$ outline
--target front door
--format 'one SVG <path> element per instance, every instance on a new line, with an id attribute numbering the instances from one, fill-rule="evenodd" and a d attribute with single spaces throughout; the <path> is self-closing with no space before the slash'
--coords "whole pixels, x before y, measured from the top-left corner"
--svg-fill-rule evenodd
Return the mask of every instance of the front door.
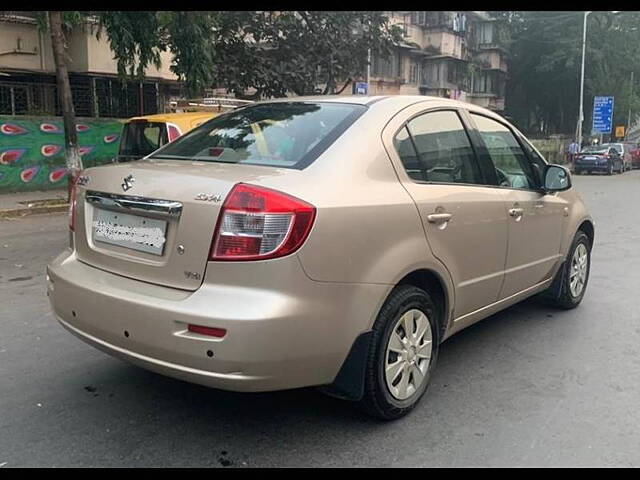
<path id="1" fill-rule="evenodd" d="M 529 153 L 525 151 L 513 132 L 504 124 L 481 114 L 471 113 L 471 117 L 486 148 L 486 152 L 496 170 L 507 213 L 508 223 L 508 249 L 505 271 L 504 283 L 500 295 L 501 300 L 536 285 L 550 278 L 560 258 L 561 237 L 567 202 L 556 194 L 545 194 L 540 188 L 541 176 L 544 165 L 543 160 L 533 157 L 535 151 L 527 145 Z"/>
<path id="2" fill-rule="evenodd" d="M 410 118 L 402 128 L 398 125 L 393 141 L 393 150 L 400 162 L 399 178 L 415 202 L 422 220 L 431 251 L 448 269 L 455 287 L 455 319 L 496 301 L 503 283 L 505 256 L 507 249 L 507 221 L 501 189 L 487 187 L 466 130 L 457 111 L 451 109 L 424 112 Z"/>

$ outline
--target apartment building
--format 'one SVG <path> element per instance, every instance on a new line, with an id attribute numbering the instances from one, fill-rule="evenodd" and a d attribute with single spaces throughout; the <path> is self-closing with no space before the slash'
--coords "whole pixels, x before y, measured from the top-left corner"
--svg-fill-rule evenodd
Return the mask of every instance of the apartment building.
<path id="1" fill-rule="evenodd" d="M 149 67 L 144 81 L 122 83 L 117 77 L 116 63 L 105 36 L 98 40 L 93 30 L 97 24 L 89 22 L 84 26 L 75 28 L 68 38 L 69 74 L 76 115 L 82 117 L 108 117 L 125 118 L 137 115 L 157 113 L 163 111 L 170 98 L 179 94 L 179 86 L 176 76 L 170 71 L 171 55 L 163 51 L 161 68 Z M 50 34 L 39 30 L 34 12 L 8 11 L 0 12 L 0 114 L 17 115 L 60 115 L 61 111 L 58 99 L 54 64 Z"/>
<path id="2" fill-rule="evenodd" d="M 485 12 L 475 11 L 388 11 L 390 21 L 402 27 L 405 39 L 388 58 L 373 58 L 370 67 L 369 94 L 399 94 L 430 95 L 462 100 L 499 112 L 504 110 L 507 61 L 504 33 L 498 21 Z"/>

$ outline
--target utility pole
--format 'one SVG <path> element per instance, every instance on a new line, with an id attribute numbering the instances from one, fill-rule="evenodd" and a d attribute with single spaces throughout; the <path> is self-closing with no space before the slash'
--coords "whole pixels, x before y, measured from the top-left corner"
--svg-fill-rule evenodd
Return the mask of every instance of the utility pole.
<path id="1" fill-rule="evenodd" d="M 584 12 L 583 27 L 582 52 L 581 74 L 580 89 L 580 96 L 579 113 L 577 133 L 577 142 L 580 149 L 582 145 L 582 125 L 584 118 L 583 108 L 584 98 L 584 83 L 585 61 L 586 39 L 587 17 L 590 11 Z"/>
<path id="2" fill-rule="evenodd" d="M 367 90 L 367 95 L 370 95 L 371 88 L 370 86 L 370 82 L 371 62 L 371 49 L 369 48 L 367 52 L 367 72 L 366 76 Z"/>
<path id="3" fill-rule="evenodd" d="M 628 119 L 626 128 L 625 133 L 625 138 L 628 134 L 628 132 L 631 126 L 631 109 L 633 94 L 633 83 L 634 73 L 632 70 L 631 72 L 630 89 L 629 104 Z"/>

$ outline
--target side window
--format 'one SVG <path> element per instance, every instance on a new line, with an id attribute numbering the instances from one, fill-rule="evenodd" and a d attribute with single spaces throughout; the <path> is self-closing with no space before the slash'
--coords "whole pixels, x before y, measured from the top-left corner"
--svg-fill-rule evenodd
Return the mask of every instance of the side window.
<path id="1" fill-rule="evenodd" d="M 401 130 L 394 141 L 408 175 L 415 180 L 442 183 L 454 183 L 481 184 L 482 181 L 473 150 L 463 125 L 457 113 L 453 111 L 438 111 L 427 113 L 419 116 L 410 121 L 405 129 Z"/>
<path id="2" fill-rule="evenodd" d="M 518 189 L 535 189 L 538 183 L 534 176 L 533 171 L 523 150 L 511 131 L 505 126 L 498 122 L 478 114 L 471 113 L 474 120 L 496 170 L 500 185 Z"/>

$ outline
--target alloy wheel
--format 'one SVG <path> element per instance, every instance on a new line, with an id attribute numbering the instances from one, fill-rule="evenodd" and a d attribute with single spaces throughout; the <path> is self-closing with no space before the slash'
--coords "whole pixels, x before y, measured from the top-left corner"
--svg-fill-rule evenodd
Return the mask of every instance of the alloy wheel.
<path id="1" fill-rule="evenodd" d="M 579 297 L 585 286 L 587 278 L 588 268 L 588 252 L 584 243 L 580 243 L 575 250 L 571 262 L 569 281 L 571 294 L 575 297 Z"/>
<path id="2" fill-rule="evenodd" d="M 396 321 L 388 341 L 385 358 L 385 378 L 387 386 L 392 396 L 399 400 L 405 400 L 417 392 L 424 381 L 430 364 L 433 346 L 433 336 L 430 323 L 425 313 L 417 309 L 411 309 L 405 313 Z"/>

